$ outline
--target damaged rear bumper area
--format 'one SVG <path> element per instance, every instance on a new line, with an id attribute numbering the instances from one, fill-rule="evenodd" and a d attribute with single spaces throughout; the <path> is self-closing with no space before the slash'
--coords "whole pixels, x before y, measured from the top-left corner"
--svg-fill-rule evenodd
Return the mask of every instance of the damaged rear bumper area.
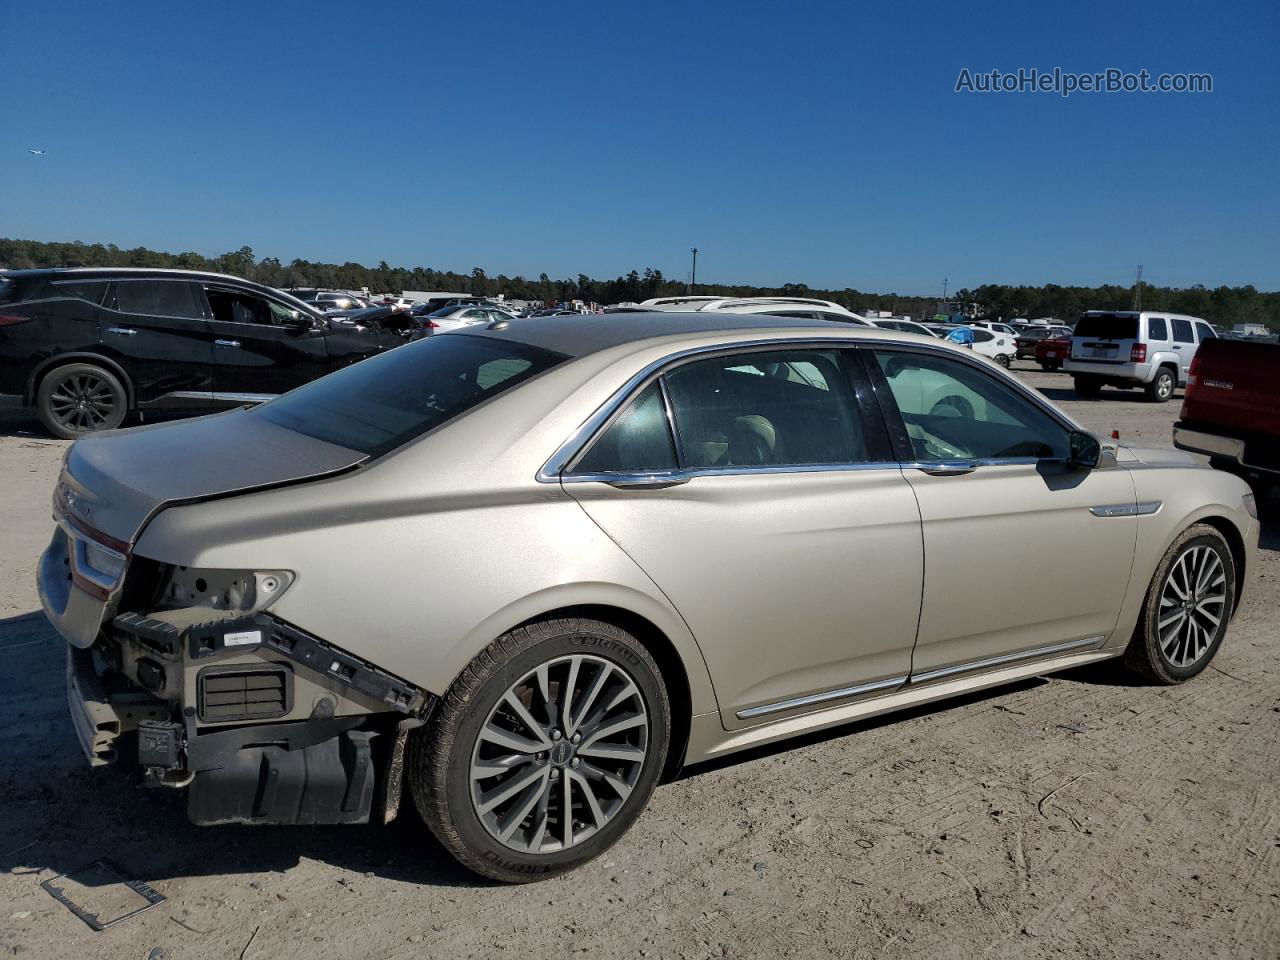
<path id="1" fill-rule="evenodd" d="M 90 764 L 134 770 L 149 785 L 187 788 L 189 817 L 195 824 L 334 824 L 392 820 L 398 808 L 407 732 L 423 723 L 434 704 L 433 696 L 263 611 L 237 617 L 226 611 L 202 622 L 191 622 L 190 611 L 168 610 L 150 614 L 120 613 L 107 622 L 91 648 L 68 647 L 67 690 L 74 728 Z"/>

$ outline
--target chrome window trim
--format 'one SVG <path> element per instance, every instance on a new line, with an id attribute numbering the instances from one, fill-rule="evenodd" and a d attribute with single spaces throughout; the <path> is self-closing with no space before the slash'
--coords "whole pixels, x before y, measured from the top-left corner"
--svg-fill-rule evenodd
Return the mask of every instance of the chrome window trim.
<path id="1" fill-rule="evenodd" d="M 648 481 L 670 481 L 672 485 L 705 476 L 752 476 L 778 474 L 871 471 L 888 470 L 900 472 L 902 465 L 895 461 L 875 461 L 850 463 L 779 465 L 739 465 L 715 468 L 693 468 L 662 471 L 648 471 L 581 474 L 564 474 L 557 479 L 563 483 L 598 482 L 627 485 L 638 485 Z"/>
<path id="2" fill-rule="evenodd" d="M 882 680 L 764 704 L 738 711 L 735 715 L 740 719 L 744 720 L 838 700 L 843 700 L 870 693 L 901 687 L 909 678 L 905 675 Z"/>
<path id="3" fill-rule="evenodd" d="M 579 482 L 609 482 L 613 480 L 643 479 L 658 474 L 704 475 L 738 474 L 747 469 L 752 473 L 784 473 L 919 467 L 916 462 L 883 461 L 830 465 L 765 466 L 760 468 L 731 467 L 711 470 L 623 473 L 600 475 L 574 475 L 566 472 L 633 397 L 666 371 L 694 359 L 738 352 L 764 352 L 781 347 L 799 349 L 877 349 L 884 348 L 950 358 L 973 367 L 990 378 L 999 376 L 982 366 L 986 361 L 922 343 L 891 338 L 830 337 L 817 336 L 804 338 L 771 338 L 692 347 L 669 354 L 648 364 L 632 376 L 567 438 L 537 472 L 535 479 L 541 483 Z M 1068 431 L 1084 429 L 1050 405 L 1034 390 L 1012 377 L 1006 377 L 1009 386 Z M 980 466 L 1009 465 L 1060 461 L 1052 458 L 1020 458 L 981 460 Z M 663 391 L 669 426 L 680 455 L 680 439 L 664 386 Z"/>
<path id="4" fill-rule="evenodd" d="M 1104 635 L 1097 635 L 1076 640 L 1052 644 L 1031 649 L 972 661 L 911 675 L 909 679 L 912 684 L 924 683 L 960 674 L 1052 655 L 1090 646 L 1096 646 L 1106 639 Z"/>

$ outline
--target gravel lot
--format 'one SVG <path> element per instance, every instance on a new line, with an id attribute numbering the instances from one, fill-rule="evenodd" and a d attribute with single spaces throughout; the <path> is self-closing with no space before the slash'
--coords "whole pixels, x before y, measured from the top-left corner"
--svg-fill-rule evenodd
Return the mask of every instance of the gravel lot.
<path id="1" fill-rule="evenodd" d="M 696 768 L 659 790 L 635 829 L 606 857 L 565 878 L 515 889 L 482 883 L 452 864 L 409 810 L 391 828 L 198 828 L 188 825 L 179 795 L 137 789 L 84 765 L 66 714 L 62 675 L 63 647 L 38 611 L 32 567 L 51 530 L 48 503 L 64 444 L 46 439 L 34 423 L 13 410 L 0 413 L 0 486 L 6 502 L 0 575 L 0 953 L 75 958 L 561 957 L 577 952 L 594 957 L 1280 957 L 1280 676 L 1275 655 L 1280 592 L 1280 520 L 1264 533 L 1260 572 L 1212 669 L 1178 689 L 1141 686 L 1109 665 L 1045 678 Z M 167 896 L 165 904 L 105 932 L 95 933 L 38 887 L 40 880 L 104 856 Z M 1095 401 L 1075 401 L 1065 375 L 1042 374 L 1022 361 L 1023 376 L 1089 427 L 1129 442 L 1168 446 L 1178 403 L 1156 406 L 1111 390 Z"/>

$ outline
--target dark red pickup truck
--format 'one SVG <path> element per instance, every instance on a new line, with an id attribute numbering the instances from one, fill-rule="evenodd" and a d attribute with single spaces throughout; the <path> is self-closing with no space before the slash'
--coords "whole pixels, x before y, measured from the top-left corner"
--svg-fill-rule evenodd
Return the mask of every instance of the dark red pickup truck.
<path id="1" fill-rule="evenodd" d="M 1173 437 L 1176 447 L 1209 456 L 1213 465 L 1240 475 L 1257 487 L 1265 489 L 1280 483 L 1280 345 L 1212 338 L 1201 345 L 1193 358 L 1179 420 L 1174 426 Z"/>

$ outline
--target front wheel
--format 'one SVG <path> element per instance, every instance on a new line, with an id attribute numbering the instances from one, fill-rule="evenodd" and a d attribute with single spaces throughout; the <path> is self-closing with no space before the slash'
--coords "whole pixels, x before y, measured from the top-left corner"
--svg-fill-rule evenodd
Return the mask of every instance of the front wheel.
<path id="1" fill-rule="evenodd" d="M 409 780 L 417 809 L 438 839 L 464 865 L 482 875 L 505 882 L 527 882 L 550 877 L 581 866 L 613 845 L 637 818 L 655 788 L 666 759 L 671 723 L 669 699 L 657 664 L 639 640 L 615 625 L 587 619 L 543 620 L 500 636 L 473 660 L 442 699 L 434 722 L 415 739 L 409 755 Z"/>
<path id="2" fill-rule="evenodd" d="M 1138 673 L 1161 684 L 1178 684 L 1198 674 L 1206 668 L 1222 642 L 1234 605 L 1236 589 L 1235 565 L 1231 550 L 1222 534 L 1211 525 L 1197 524 L 1184 531 L 1169 548 L 1152 578 L 1137 627 L 1124 656 L 1127 664 Z"/>

